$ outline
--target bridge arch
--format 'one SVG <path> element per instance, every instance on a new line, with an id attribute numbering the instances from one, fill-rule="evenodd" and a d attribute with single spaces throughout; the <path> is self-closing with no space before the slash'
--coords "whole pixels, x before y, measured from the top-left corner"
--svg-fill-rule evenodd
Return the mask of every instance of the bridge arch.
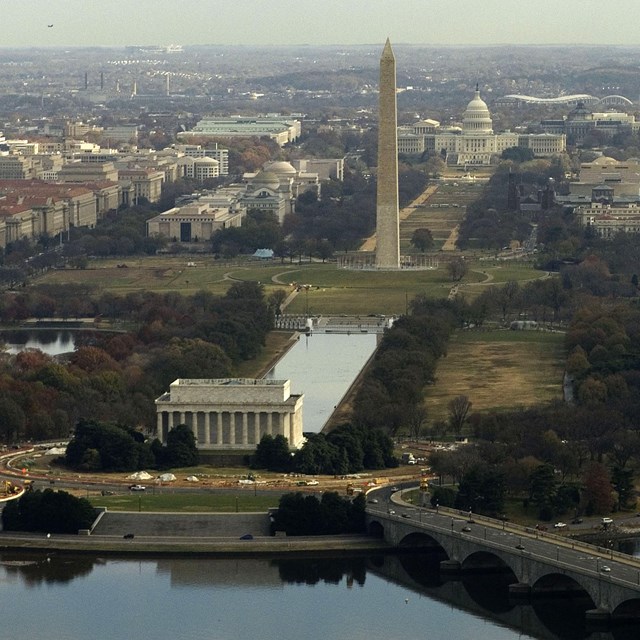
<path id="1" fill-rule="evenodd" d="M 588 588 L 583 585 L 574 578 L 563 573 L 555 572 L 548 572 L 538 578 L 531 586 L 531 594 L 533 598 L 539 598 L 547 595 L 551 595 L 555 596 L 562 595 L 569 597 L 574 596 L 588 596 L 591 600 L 592 607 L 597 607 L 597 594 L 591 594 Z"/>
<path id="2" fill-rule="evenodd" d="M 369 535 L 374 538 L 379 539 L 384 539 L 384 527 L 379 521 L 375 520 L 369 523 L 368 530 Z"/>
<path id="3" fill-rule="evenodd" d="M 640 619 L 640 598 L 625 600 L 615 608 L 612 613 L 612 620 L 614 624 L 622 622 L 634 622 L 637 624 Z"/>
<path id="4" fill-rule="evenodd" d="M 518 576 L 514 568 L 509 561 L 499 554 L 492 551 L 486 551 L 482 550 L 472 552 L 463 559 L 461 563 L 461 569 L 463 573 L 505 573 L 510 572 L 513 577 L 513 582 L 518 581 Z"/>
<path id="5" fill-rule="evenodd" d="M 403 537 L 399 542 L 398 547 L 403 548 L 413 548 L 417 547 L 435 549 L 442 549 L 445 554 L 449 557 L 449 554 L 443 546 L 440 541 L 425 531 L 415 531 Z"/>

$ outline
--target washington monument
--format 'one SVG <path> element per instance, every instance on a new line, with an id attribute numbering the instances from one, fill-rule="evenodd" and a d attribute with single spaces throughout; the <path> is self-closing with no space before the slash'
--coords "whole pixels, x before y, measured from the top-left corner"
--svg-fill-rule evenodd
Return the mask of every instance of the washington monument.
<path id="1" fill-rule="evenodd" d="M 380 269 L 400 269 L 399 235 L 398 157 L 397 142 L 396 60 L 389 39 L 386 40 L 380 62 L 379 101 L 378 170 L 377 174 L 376 267 Z"/>

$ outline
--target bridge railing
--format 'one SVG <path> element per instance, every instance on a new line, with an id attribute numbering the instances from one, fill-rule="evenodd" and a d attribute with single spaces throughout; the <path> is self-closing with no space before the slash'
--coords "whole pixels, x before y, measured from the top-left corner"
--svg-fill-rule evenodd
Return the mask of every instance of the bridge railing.
<path id="1" fill-rule="evenodd" d="M 546 540 L 559 546 L 583 551 L 590 554 L 599 556 L 604 559 L 616 560 L 640 568 L 640 559 L 621 552 L 563 536 L 544 530 L 537 529 L 481 515 L 443 507 L 437 507 L 440 513 L 457 518 L 473 519 L 477 523 L 481 522 L 493 528 L 498 528 L 527 538 Z"/>
<path id="2" fill-rule="evenodd" d="M 609 550 L 544 532 L 537 532 L 545 535 L 530 535 L 531 529 L 520 525 L 510 524 L 491 518 L 473 515 L 474 524 L 483 524 L 495 529 L 499 529 L 517 536 L 547 541 L 552 544 L 557 554 L 546 555 L 525 549 L 515 551 L 512 542 L 501 542 L 471 535 L 467 532 L 459 531 L 447 525 L 426 521 L 408 520 L 399 515 L 379 510 L 368 510 L 372 516 L 393 520 L 401 524 L 438 532 L 449 537 L 476 542 L 481 542 L 484 547 L 544 563 L 592 578 L 594 577 L 636 591 L 640 590 L 640 560 L 626 554 L 614 553 L 613 558 Z M 559 552 L 560 548 L 570 551 L 585 552 L 603 559 L 618 560 L 627 566 L 631 565 L 638 570 L 637 579 L 632 580 L 610 573 L 602 573 L 598 564 L 594 569 L 580 566 L 562 557 Z M 459 521 L 463 518 L 468 518 L 468 512 L 440 508 L 437 513 Z M 425 512 L 434 514 L 434 510 L 425 508 Z M 616 555 L 622 556 L 619 560 Z"/>

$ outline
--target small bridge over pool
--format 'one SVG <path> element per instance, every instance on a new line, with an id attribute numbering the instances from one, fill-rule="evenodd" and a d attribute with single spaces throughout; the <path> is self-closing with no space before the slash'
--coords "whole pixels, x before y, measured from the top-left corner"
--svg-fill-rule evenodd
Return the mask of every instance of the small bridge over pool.
<path id="1" fill-rule="evenodd" d="M 446 509 L 404 509 L 399 506 L 396 512 L 367 505 L 367 524 L 369 533 L 399 548 L 409 547 L 439 549 L 447 558 L 440 563 L 440 572 L 452 574 L 470 572 L 510 571 L 513 575 L 513 583 L 508 588 L 513 597 L 560 597 L 587 593 L 594 607 L 587 611 L 587 619 L 593 622 L 640 620 L 640 559 L 556 535 L 487 518 Z"/>

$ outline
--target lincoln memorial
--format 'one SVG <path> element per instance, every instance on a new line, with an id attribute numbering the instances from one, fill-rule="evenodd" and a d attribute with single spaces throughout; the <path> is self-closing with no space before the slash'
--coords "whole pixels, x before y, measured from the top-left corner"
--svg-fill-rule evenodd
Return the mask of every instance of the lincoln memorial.
<path id="1" fill-rule="evenodd" d="M 157 415 L 157 437 L 162 443 L 166 443 L 168 431 L 181 424 L 187 425 L 193 432 L 200 450 L 240 450 L 255 449 L 263 435 L 284 435 L 291 448 L 298 448 L 303 443 L 302 414 L 303 395 L 290 394 L 290 380 L 247 379 L 243 378 L 226 378 L 222 379 L 178 379 L 170 384 L 170 390 L 155 400 Z"/>

